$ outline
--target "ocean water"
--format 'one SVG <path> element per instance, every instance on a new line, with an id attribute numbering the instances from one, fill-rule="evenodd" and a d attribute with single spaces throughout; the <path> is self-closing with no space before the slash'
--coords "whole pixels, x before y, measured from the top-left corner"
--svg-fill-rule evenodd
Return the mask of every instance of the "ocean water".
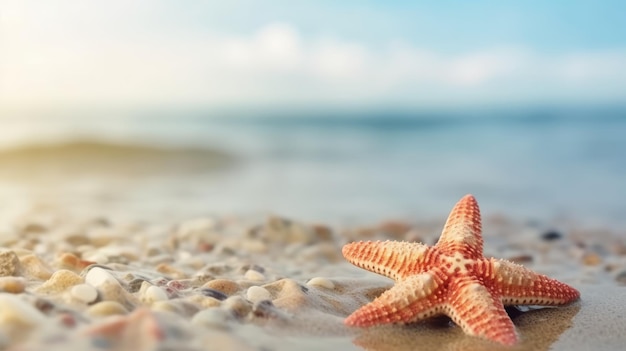
<path id="1" fill-rule="evenodd" d="M 32 159 L 28 173 L 44 176 L 45 181 L 28 182 L 24 176 L 0 178 L 0 196 L 9 201 L 25 201 L 35 196 L 79 207 L 99 207 L 104 211 L 121 210 L 137 213 L 177 213 L 181 215 L 208 213 L 231 214 L 274 213 L 306 220 L 371 222 L 387 218 L 426 219 L 445 217 L 453 204 L 466 193 L 474 193 L 484 214 L 503 214 L 516 218 L 543 220 L 563 217 L 589 224 L 626 225 L 626 108 L 582 109 L 538 109 L 522 111 L 478 111 L 447 113 L 391 113 L 339 114 L 327 113 L 291 114 L 249 113 L 242 115 L 196 112 L 106 112 L 40 113 L 33 117 L 3 116 L 0 137 L 0 169 L 17 169 L 25 167 L 14 160 L 33 158 L 33 145 L 49 151 Z M 98 143 L 96 149 L 110 156 L 105 163 L 101 152 L 67 160 L 68 149 L 84 147 L 85 141 Z M 113 145 L 124 148 L 140 145 L 153 154 L 127 152 L 115 153 L 105 151 Z M 37 169 L 41 164 L 61 164 L 54 177 L 45 177 L 50 169 Z M 108 171 L 83 174 L 93 161 Z M 163 149 L 176 151 L 166 157 L 184 160 L 164 163 Z M 212 164 L 216 155 L 227 156 L 230 162 Z M 143 172 L 125 172 L 137 164 L 144 165 Z M 70 143 L 59 149 L 59 143 Z"/>

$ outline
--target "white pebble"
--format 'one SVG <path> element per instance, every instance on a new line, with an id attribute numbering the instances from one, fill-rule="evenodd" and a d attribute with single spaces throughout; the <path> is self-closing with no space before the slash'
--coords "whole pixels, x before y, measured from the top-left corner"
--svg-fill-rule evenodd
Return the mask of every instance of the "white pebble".
<path id="1" fill-rule="evenodd" d="M 314 277 L 307 282 L 307 285 L 312 286 L 314 286 L 329 289 L 333 289 L 335 288 L 335 284 L 329 279 L 321 277 Z"/>
<path id="2" fill-rule="evenodd" d="M 232 314 L 225 310 L 218 308 L 210 308 L 199 312 L 195 314 L 191 320 L 191 323 L 197 325 L 207 327 L 223 329 L 229 329 L 228 321 L 232 318 Z"/>
<path id="3" fill-rule="evenodd" d="M 244 277 L 249 280 L 258 281 L 264 281 L 265 279 L 265 275 L 255 270 L 249 270 L 245 273 Z"/>
<path id="4" fill-rule="evenodd" d="M 26 328 L 34 327 L 38 325 L 42 325 L 46 323 L 46 317 L 38 310 L 34 307 L 17 296 L 7 293 L 0 293 L 0 326 L 7 327 L 28 327 Z"/>
<path id="5" fill-rule="evenodd" d="M 271 296 L 268 290 L 262 287 L 258 286 L 252 286 L 247 290 L 246 295 L 247 299 L 253 303 L 265 300 L 270 300 Z"/>
<path id="6" fill-rule="evenodd" d="M 94 302 L 98 297 L 98 293 L 96 289 L 92 285 L 86 284 L 80 284 L 72 287 L 71 291 L 71 295 L 78 300 L 83 302 L 87 304 Z"/>
<path id="7" fill-rule="evenodd" d="M 167 294 L 164 290 L 157 286 L 152 285 L 146 289 L 145 294 L 144 296 L 146 301 L 150 302 L 161 301 L 165 301 L 169 299 L 168 295 Z"/>
<path id="8" fill-rule="evenodd" d="M 101 287 L 105 285 L 116 284 L 114 285 L 119 285 L 119 282 L 106 270 L 102 268 L 98 267 L 94 267 L 90 269 L 85 278 L 85 282 L 97 288 Z"/>

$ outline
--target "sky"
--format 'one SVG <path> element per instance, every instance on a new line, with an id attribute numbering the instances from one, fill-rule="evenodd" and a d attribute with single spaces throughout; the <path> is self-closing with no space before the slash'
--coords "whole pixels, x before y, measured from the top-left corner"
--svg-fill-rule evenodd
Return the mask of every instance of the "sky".
<path id="1" fill-rule="evenodd" d="M 231 0 L 227 1 L 125 0 L 60 0 L 54 1 L 0 0 L 0 108 L 103 106 L 142 107 L 288 107 L 355 108 L 386 107 L 403 108 L 528 105 L 619 104 L 626 102 L 626 1 L 431 1 Z"/>

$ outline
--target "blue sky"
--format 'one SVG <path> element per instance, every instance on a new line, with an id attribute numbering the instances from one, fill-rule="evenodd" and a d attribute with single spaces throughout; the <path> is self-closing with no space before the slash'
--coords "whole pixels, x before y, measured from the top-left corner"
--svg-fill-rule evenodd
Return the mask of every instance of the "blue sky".
<path id="1" fill-rule="evenodd" d="M 626 13 L 626 1 L 608 1 L 320 1 L 250 0 L 208 1 L 120 0 L 98 1 L 63 0 L 44 2 L 28 0 L 0 0 L 0 106 L 71 106 L 84 105 L 155 106 L 262 106 L 279 107 L 308 106 L 349 107 L 394 106 L 410 108 L 481 105 L 620 104 L 626 101 L 626 25 L 621 17 Z"/>

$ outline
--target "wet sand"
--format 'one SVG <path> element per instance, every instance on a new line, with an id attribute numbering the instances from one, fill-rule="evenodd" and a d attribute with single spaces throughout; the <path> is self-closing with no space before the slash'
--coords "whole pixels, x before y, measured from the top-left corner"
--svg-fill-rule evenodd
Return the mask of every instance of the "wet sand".
<path id="1" fill-rule="evenodd" d="M 0 347 L 11 350 L 104 350 L 150 350 L 161 349 L 192 350 L 216 349 L 227 350 L 359 349 L 376 350 L 491 350 L 500 347 L 487 341 L 467 336 L 445 317 L 405 326 L 395 325 L 362 329 L 345 327 L 342 320 L 357 308 L 370 301 L 392 285 L 390 280 L 348 264 L 341 255 L 341 245 L 353 240 L 410 240 L 433 244 L 439 236 L 443 220 L 414 223 L 396 221 L 339 227 L 300 222 L 274 216 L 262 218 L 216 217 L 206 216 L 171 222 L 166 218 L 152 222 L 121 220 L 104 216 L 73 216 L 56 208 L 35 208 L 6 221 L 0 229 Z M 520 312 L 513 308 L 509 310 L 521 338 L 515 350 L 615 350 L 626 344 L 626 291 L 623 286 L 626 275 L 626 247 L 620 233 L 607 230 L 583 229 L 573 224 L 558 231 L 537 223 L 524 223 L 500 216 L 487 216 L 484 221 L 485 255 L 509 259 L 574 286 L 582 292 L 581 300 L 569 306 Z"/>

